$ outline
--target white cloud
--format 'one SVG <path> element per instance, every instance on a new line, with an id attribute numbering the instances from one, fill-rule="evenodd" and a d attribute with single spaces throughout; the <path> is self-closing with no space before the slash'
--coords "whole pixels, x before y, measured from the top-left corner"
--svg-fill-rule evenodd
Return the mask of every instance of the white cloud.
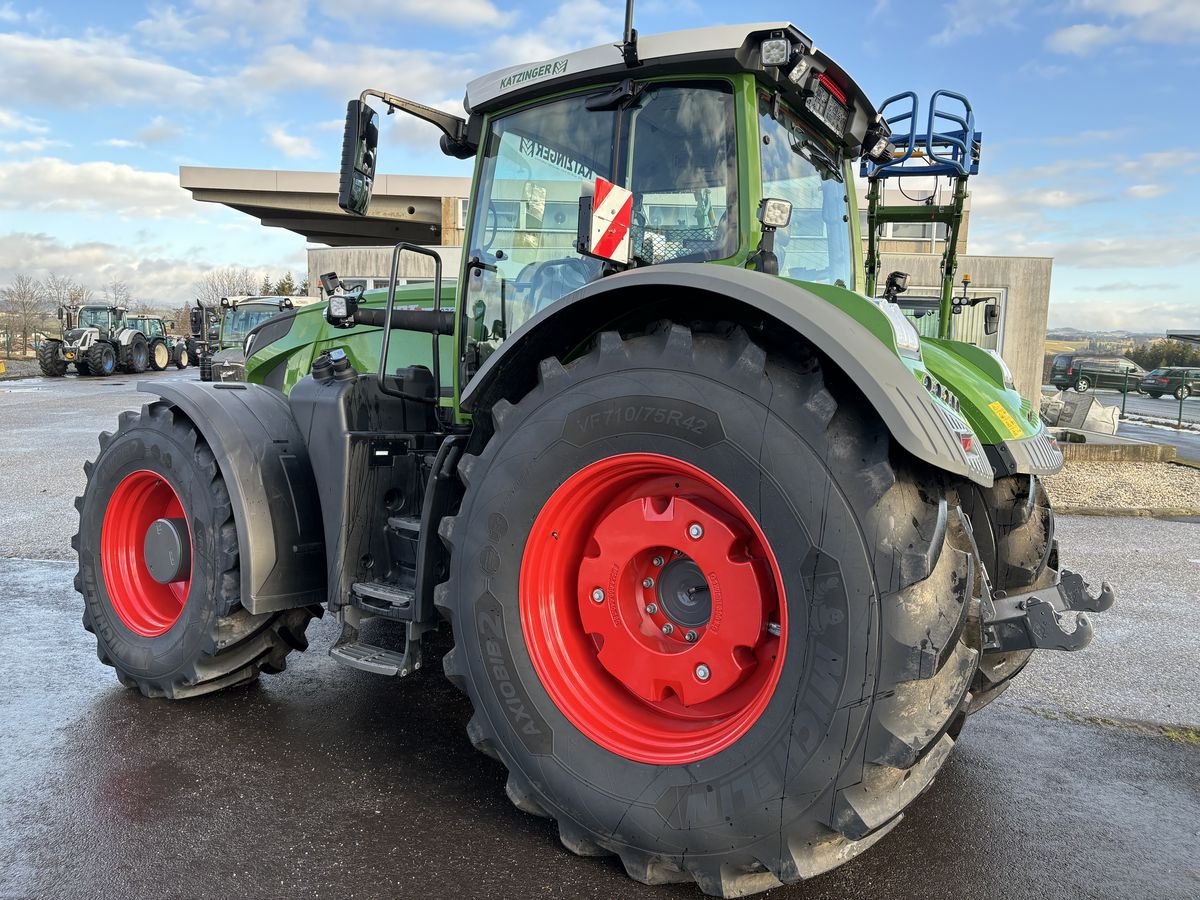
<path id="1" fill-rule="evenodd" d="M 7 2 L 0 6 L 0 22 L 12 24 L 21 21 L 22 16 L 20 12 L 15 9 L 12 3 Z"/>
<path id="2" fill-rule="evenodd" d="M 962 38 L 978 35 L 996 28 L 1013 29 L 1019 27 L 1019 16 L 1027 5 L 1028 0 L 954 0 L 944 5 L 943 14 L 947 23 L 944 28 L 929 40 L 934 44 L 950 44 Z"/>
<path id="3" fill-rule="evenodd" d="M 153 219 L 197 216 L 197 209 L 189 194 L 179 186 L 177 175 L 139 170 L 127 165 L 105 162 L 70 163 L 56 158 L 40 158 L 0 164 L 0 209 L 19 209 L 25 211 L 66 211 L 112 216 Z"/>
<path id="4" fill-rule="evenodd" d="M 325 15 L 348 22 L 358 23 L 378 19 L 390 19 L 395 20 L 418 19 L 467 27 L 503 27 L 512 18 L 511 14 L 503 12 L 490 0 L 317 0 L 317 5 Z"/>
<path id="5" fill-rule="evenodd" d="M 206 100 L 215 86 L 213 80 L 167 63 L 138 55 L 119 39 L 95 36 L 83 38 L 42 38 L 24 34 L 0 33 L 0 57 L 5 63 L 0 69 L 0 96 L 19 97 L 26 103 L 46 102 L 61 107 L 179 103 L 192 104 Z"/>
<path id="6" fill-rule="evenodd" d="M 67 243 L 45 233 L 13 233 L 0 236 L 0 283 L 8 283 L 15 274 L 24 273 L 41 279 L 52 273 L 72 278 L 98 291 L 106 283 L 115 280 L 128 282 L 135 297 L 153 299 L 166 305 L 184 303 L 194 297 L 194 284 L 212 268 L 232 264 L 244 265 L 258 282 L 267 274 L 276 277 L 288 269 L 302 278 L 306 266 L 303 251 L 273 258 L 255 255 L 254 243 L 247 244 L 238 259 L 213 259 L 211 253 L 203 249 L 179 255 L 163 247 L 146 243 L 124 246 L 98 241 Z"/>
<path id="7" fill-rule="evenodd" d="M 1106 293 L 1137 292 L 1166 292 L 1178 289 L 1181 285 L 1172 283 L 1138 283 L 1125 280 L 1097 285 L 1080 287 L 1078 290 Z"/>
<path id="8" fill-rule="evenodd" d="M 1046 40 L 1046 45 L 1049 49 L 1058 53 L 1083 56 L 1088 55 L 1099 48 L 1117 42 L 1122 35 L 1119 29 L 1106 25 L 1076 24 L 1058 30 L 1049 35 Z"/>
<path id="9" fill-rule="evenodd" d="M 41 153 L 50 148 L 69 146 L 67 142 L 59 140 L 41 137 L 12 142 L 0 142 L 0 151 L 10 154 L 22 154 Z"/>
<path id="10" fill-rule="evenodd" d="M 1167 194 L 1170 190 L 1166 186 L 1157 184 L 1137 184 L 1129 187 L 1123 192 L 1125 196 L 1134 199 L 1153 199 Z"/>
<path id="11" fill-rule="evenodd" d="M 319 158 L 320 154 L 309 137 L 288 134 L 282 126 L 275 126 L 268 130 L 267 139 L 270 144 L 289 158 Z"/>
<path id="12" fill-rule="evenodd" d="M 616 4 L 609 4 L 595 0 L 568 0 L 555 8 L 553 12 L 525 31 L 501 36 L 494 42 L 490 56 L 494 63 L 489 68 L 554 57 L 571 50 L 615 42 L 623 32 L 623 10 Z"/>
<path id="13" fill-rule="evenodd" d="M 1126 331 L 1135 326 L 1140 333 L 1153 333 L 1175 328 L 1193 328 L 1200 317 L 1200 302 L 1163 302 L 1151 296 L 1135 295 L 1124 301 L 1114 300 L 1052 300 L 1049 307 L 1048 326 L 1052 328 L 1084 325 L 1090 330 Z"/>
<path id="14" fill-rule="evenodd" d="M 1200 38 L 1200 5 L 1193 0 L 1075 0 L 1073 6 L 1083 10 L 1102 14 L 1111 20 L 1123 22 L 1129 34 L 1141 40 L 1174 43 L 1191 41 Z"/>
<path id="15" fill-rule="evenodd" d="M 243 46 L 250 46 L 266 38 L 276 41 L 289 39 L 305 33 L 307 21 L 307 3 L 303 0 L 255 0 L 249 4 L 241 0 L 195 0 L 180 10 L 172 5 L 151 7 L 149 17 L 134 24 L 134 31 L 143 43 L 156 48 L 187 51 L 221 42 L 233 41 Z"/>
<path id="16" fill-rule="evenodd" d="M 0 131 L 22 131 L 35 134 L 45 134 L 50 129 L 41 121 L 0 107 Z"/>
<path id="17" fill-rule="evenodd" d="M 136 133 L 136 138 L 140 144 L 150 144 L 166 142 L 174 140 L 181 136 L 183 132 L 182 128 L 160 115 L 156 117 L 148 124 Z"/>
<path id="18" fill-rule="evenodd" d="M 126 139 L 116 138 L 112 138 L 99 142 L 103 145 L 121 149 L 139 148 L 143 146 L 140 142 Z"/>

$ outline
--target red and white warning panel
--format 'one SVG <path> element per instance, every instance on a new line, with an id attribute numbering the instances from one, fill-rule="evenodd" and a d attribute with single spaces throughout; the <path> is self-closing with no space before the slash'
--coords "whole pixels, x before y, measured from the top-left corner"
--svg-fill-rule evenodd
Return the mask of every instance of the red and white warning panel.
<path id="1" fill-rule="evenodd" d="M 630 260 L 630 233 L 633 200 L 631 192 L 602 178 L 597 178 L 595 182 L 589 238 L 589 254 L 619 263 L 628 264 Z"/>

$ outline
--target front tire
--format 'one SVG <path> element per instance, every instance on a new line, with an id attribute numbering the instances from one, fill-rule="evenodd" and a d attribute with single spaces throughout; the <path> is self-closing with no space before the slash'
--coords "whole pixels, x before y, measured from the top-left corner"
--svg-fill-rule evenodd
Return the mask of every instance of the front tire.
<path id="1" fill-rule="evenodd" d="M 182 343 L 176 343 L 174 350 L 174 364 L 177 370 L 182 370 L 188 368 L 190 364 L 190 357 L 186 345 Z"/>
<path id="2" fill-rule="evenodd" d="M 153 342 L 150 348 L 149 361 L 150 368 L 154 371 L 162 371 L 166 369 L 170 362 L 170 351 L 163 340 L 159 339 Z"/>
<path id="3" fill-rule="evenodd" d="M 1091 386 L 1090 378 L 1082 377 L 1077 379 L 1074 385 L 1076 392 L 1082 393 L 1087 391 Z"/>
<path id="4" fill-rule="evenodd" d="M 67 363 L 61 354 L 62 343 L 60 341 L 46 340 L 38 347 L 37 357 L 40 370 L 45 377 L 63 377 L 67 370 Z"/>
<path id="5" fill-rule="evenodd" d="M 88 350 L 86 358 L 88 373 L 97 376 L 110 376 L 116 371 L 117 361 L 113 347 L 108 342 L 97 342 Z"/>
<path id="6" fill-rule="evenodd" d="M 1175 399 L 1181 401 L 1190 396 L 1191 392 L 1188 386 L 1182 385 L 1174 391 L 1173 395 Z"/>
<path id="7" fill-rule="evenodd" d="M 976 557 L 964 520 L 940 475 L 906 458 L 856 390 L 826 378 L 815 353 L 794 362 L 770 357 L 742 331 L 701 335 L 675 324 L 628 340 L 605 332 L 591 352 L 564 367 L 554 358 L 541 363 L 538 386 L 514 405 L 500 400 L 492 409 L 495 435 L 458 467 L 467 489 L 459 513 L 440 528 L 451 553 L 450 581 L 439 587 L 435 600 L 454 626 L 455 646 L 444 660 L 446 673 L 473 701 L 470 740 L 509 768 L 507 794 L 520 809 L 556 819 L 563 844 L 578 855 L 618 854 L 631 877 L 646 883 L 695 880 L 707 894 L 740 896 L 819 874 L 864 851 L 895 824 L 903 808 L 930 784 L 954 743 L 946 733 L 975 676 L 979 643 Z M 693 561 L 689 583 L 669 610 L 668 568 Z M 690 617 L 683 595 L 709 597 L 708 614 Z"/>
<path id="8" fill-rule="evenodd" d="M 1055 521 L 1051 502 L 1041 478 L 1033 475 L 1012 475 L 996 479 L 991 489 L 969 484 L 962 490 L 963 508 L 970 520 L 980 557 L 991 581 L 991 589 L 1015 593 L 1048 587 L 1054 584 L 1056 573 L 1053 568 Z M 1033 650 L 983 653 L 972 692 L 972 698 L 968 713 L 977 712 L 1005 691 L 1031 658 Z"/>
<path id="9" fill-rule="evenodd" d="M 84 468 L 88 481 L 83 495 L 75 500 L 81 523 L 72 543 L 80 558 L 75 587 L 84 597 L 83 626 L 96 636 L 99 661 L 115 668 L 118 680 L 148 696 L 193 697 L 254 680 L 262 672 L 282 672 L 289 652 L 306 648 L 305 629 L 319 607 L 253 615 L 241 605 L 238 538 L 230 497 L 211 450 L 193 426 L 168 403 L 156 402 L 135 413 L 122 413 L 117 433 L 100 435 L 101 454 Z M 168 552 L 148 556 L 148 534 L 157 528 Z"/>

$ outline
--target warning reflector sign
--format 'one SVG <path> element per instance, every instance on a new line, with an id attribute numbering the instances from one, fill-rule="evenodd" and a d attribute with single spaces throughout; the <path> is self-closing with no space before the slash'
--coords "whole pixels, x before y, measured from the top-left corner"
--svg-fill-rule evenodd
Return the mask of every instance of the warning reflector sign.
<path id="1" fill-rule="evenodd" d="M 628 265 L 630 259 L 630 229 L 632 217 L 632 193 L 602 178 L 597 178 L 594 191 L 590 235 L 590 254 Z"/>

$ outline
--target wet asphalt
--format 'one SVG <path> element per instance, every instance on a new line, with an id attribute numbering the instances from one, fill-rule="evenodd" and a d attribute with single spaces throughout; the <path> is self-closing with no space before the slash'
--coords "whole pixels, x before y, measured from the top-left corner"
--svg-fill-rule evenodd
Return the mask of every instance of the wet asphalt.
<path id="1" fill-rule="evenodd" d="M 311 649 L 292 657 L 286 672 L 213 697 L 178 703 L 146 699 L 121 687 L 95 656 L 93 638 L 82 630 L 68 543 L 83 459 L 94 454 L 94 432 L 112 426 L 116 409 L 140 404 L 129 384 L 82 396 L 91 386 L 68 379 L 20 394 L 0 392 L 0 520 L 0 654 L 0 898 L 52 897 L 193 898 L 226 897 L 637 898 L 700 897 L 693 886 L 645 887 L 630 881 L 613 859 L 579 859 L 560 847 L 551 824 L 519 812 L 505 799 L 503 767 L 472 750 L 464 731 L 470 708 L 432 665 L 400 681 L 344 669 L 324 653 L 335 637 L 329 621 L 310 626 Z M 892 832 L 867 854 L 822 877 L 764 895 L 795 900 L 846 898 L 1200 898 L 1200 704 L 1193 671 L 1200 654 L 1200 523 L 1062 518 L 1063 559 L 1092 580 L 1106 574 L 1121 588 L 1121 603 L 1097 620 L 1098 638 L 1083 654 L 1042 654 L 1007 695 L 970 720 L 941 776 Z"/>

